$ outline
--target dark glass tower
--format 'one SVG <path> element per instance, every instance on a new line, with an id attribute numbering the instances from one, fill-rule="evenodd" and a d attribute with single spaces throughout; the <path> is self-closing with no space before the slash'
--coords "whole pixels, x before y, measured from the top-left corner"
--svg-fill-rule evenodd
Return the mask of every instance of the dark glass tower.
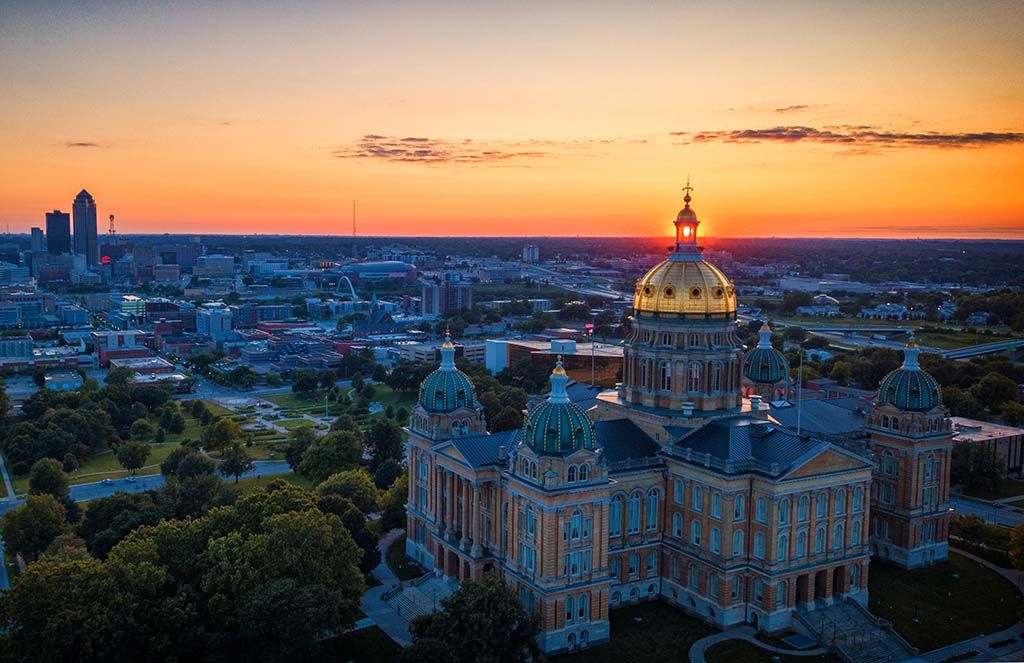
<path id="1" fill-rule="evenodd" d="M 71 249 L 70 214 L 56 210 L 46 213 L 46 244 L 48 253 L 55 254 L 70 253 Z"/>
<path id="2" fill-rule="evenodd" d="M 97 226 L 97 214 L 95 200 L 84 188 L 76 197 L 73 204 L 74 244 L 74 253 L 86 256 L 87 264 L 91 266 L 97 265 L 99 261 Z"/>

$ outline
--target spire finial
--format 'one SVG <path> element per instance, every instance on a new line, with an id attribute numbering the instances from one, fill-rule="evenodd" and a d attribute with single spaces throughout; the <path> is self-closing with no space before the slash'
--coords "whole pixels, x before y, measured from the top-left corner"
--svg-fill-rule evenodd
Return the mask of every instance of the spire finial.
<path id="1" fill-rule="evenodd" d="M 552 403 L 564 403 L 569 402 L 566 386 L 569 379 L 563 366 L 562 355 L 559 354 L 555 366 L 550 377 L 551 390 L 548 400 Z"/>
<path id="2" fill-rule="evenodd" d="M 686 183 L 682 190 L 684 191 L 684 205 L 687 209 L 692 199 L 690 193 L 693 189 L 690 183 L 690 177 L 688 173 Z"/>
<path id="3" fill-rule="evenodd" d="M 908 332 L 909 338 L 904 351 L 904 360 L 902 368 L 906 370 L 917 370 L 920 368 L 919 359 L 919 347 L 915 340 L 913 331 Z"/>

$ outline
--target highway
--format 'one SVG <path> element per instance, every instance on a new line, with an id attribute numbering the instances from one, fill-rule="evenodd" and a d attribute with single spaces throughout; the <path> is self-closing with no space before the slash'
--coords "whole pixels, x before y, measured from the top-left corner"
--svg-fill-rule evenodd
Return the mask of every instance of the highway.
<path id="1" fill-rule="evenodd" d="M 1024 514 L 1012 508 L 997 504 L 988 504 L 953 496 L 949 499 L 953 510 L 959 514 L 978 516 L 987 522 L 1014 528 L 1024 523 Z"/>

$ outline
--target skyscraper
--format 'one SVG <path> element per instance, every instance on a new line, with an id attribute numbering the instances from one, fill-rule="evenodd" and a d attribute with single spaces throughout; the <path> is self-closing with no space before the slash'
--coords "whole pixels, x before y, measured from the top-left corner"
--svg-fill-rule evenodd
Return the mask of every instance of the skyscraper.
<path id="1" fill-rule="evenodd" d="M 36 252 L 43 251 L 45 244 L 45 236 L 43 230 L 38 227 L 31 227 L 31 251 Z"/>
<path id="2" fill-rule="evenodd" d="M 76 197 L 73 204 L 74 234 L 74 253 L 86 256 L 87 265 L 98 265 L 99 259 L 96 207 L 94 199 L 84 188 Z"/>
<path id="3" fill-rule="evenodd" d="M 71 249 L 70 215 L 58 210 L 46 213 L 46 241 L 47 251 L 51 254 L 55 254 L 70 253 Z"/>

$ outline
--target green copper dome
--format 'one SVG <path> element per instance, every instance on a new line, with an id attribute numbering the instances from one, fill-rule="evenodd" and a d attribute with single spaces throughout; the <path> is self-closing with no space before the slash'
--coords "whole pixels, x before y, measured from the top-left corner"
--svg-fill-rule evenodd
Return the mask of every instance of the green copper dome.
<path id="1" fill-rule="evenodd" d="M 449 337 L 441 348 L 442 361 L 439 368 L 427 376 L 420 386 L 418 402 L 427 411 L 436 413 L 449 412 L 461 407 L 474 407 L 476 403 L 474 388 L 470 379 L 455 367 L 454 358 L 455 350 Z"/>
<path id="2" fill-rule="evenodd" d="M 880 384 L 877 399 L 879 403 L 891 404 L 902 410 L 919 411 L 927 411 L 941 404 L 941 390 L 937 381 L 929 374 L 920 368 L 918 361 L 919 350 L 917 344 L 912 341 L 906 346 L 904 364 L 883 378 Z"/>
<path id="3" fill-rule="evenodd" d="M 766 384 L 777 383 L 787 378 L 789 374 L 789 366 L 786 357 L 772 346 L 771 339 L 771 331 L 768 325 L 764 323 L 759 332 L 759 342 L 757 347 L 745 354 L 743 374 L 752 382 Z"/>
<path id="4" fill-rule="evenodd" d="M 594 432 L 592 423 L 582 408 L 570 401 L 566 392 L 567 376 L 559 360 L 551 377 L 551 392 L 548 399 L 529 413 L 523 428 L 523 442 L 539 454 L 562 455 L 571 453 L 581 448 L 594 448 Z"/>

